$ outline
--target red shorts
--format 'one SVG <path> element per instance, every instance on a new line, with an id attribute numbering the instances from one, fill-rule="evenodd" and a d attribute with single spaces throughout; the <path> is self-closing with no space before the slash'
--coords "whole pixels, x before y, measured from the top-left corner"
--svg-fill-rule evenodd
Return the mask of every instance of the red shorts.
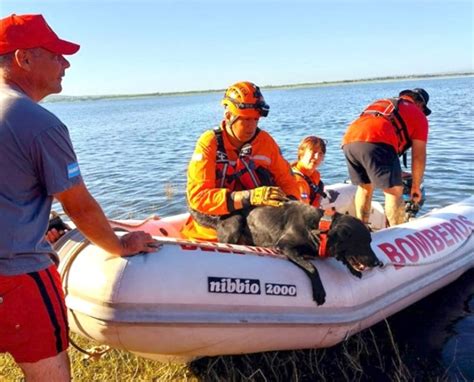
<path id="1" fill-rule="evenodd" d="M 30 363 L 54 356 L 67 349 L 68 345 L 68 330 L 67 317 L 60 277 L 54 264 L 45 270 L 14 276 L 0 276 L 0 352 L 7 352 L 11 354 L 17 363 Z"/>

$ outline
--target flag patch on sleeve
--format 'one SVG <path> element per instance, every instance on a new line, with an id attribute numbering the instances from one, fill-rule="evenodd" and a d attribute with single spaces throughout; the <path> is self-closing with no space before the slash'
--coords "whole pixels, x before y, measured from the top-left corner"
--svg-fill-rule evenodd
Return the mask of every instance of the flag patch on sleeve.
<path id="1" fill-rule="evenodd" d="M 73 162 L 75 163 L 69 163 L 67 167 L 68 179 L 70 179 L 80 175 L 80 171 L 79 166 L 77 162 Z"/>

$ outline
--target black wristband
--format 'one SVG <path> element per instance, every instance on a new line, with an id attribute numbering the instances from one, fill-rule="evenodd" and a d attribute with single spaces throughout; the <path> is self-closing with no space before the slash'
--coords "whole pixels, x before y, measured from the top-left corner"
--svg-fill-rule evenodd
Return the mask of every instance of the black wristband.
<path id="1" fill-rule="evenodd" d="M 230 195 L 231 198 L 233 202 L 233 210 L 235 210 L 235 196 L 238 192 L 240 195 L 240 199 L 242 206 L 242 208 L 248 208 L 251 206 L 250 199 L 250 191 L 248 190 L 243 190 L 245 191 L 240 191 L 232 192 Z"/>
<path id="2" fill-rule="evenodd" d="M 230 193 L 229 192 L 226 196 L 226 202 L 227 208 L 230 214 L 231 213 L 234 211 L 235 211 L 235 205 L 233 196 L 234 192 Z"/>
<path id="3" fill-rule="evenodd" d="M 241 191 L 242 195 L 241 201 L 242 205 L 242 208 L 249 208 L 251 205 L 251 195 L 249 190 L 243 190 L 245 191 Z"/>

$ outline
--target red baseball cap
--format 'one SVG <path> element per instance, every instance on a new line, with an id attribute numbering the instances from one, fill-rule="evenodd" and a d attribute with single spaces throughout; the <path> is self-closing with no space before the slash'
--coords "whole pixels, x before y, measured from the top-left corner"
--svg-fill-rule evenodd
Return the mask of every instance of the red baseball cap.
<path id="1" fill-rule="evenodd" d="M 75 53 L 79 50 L 80 46 L 74 43 L 60 39 L 49 26 L 43 16 L 39 14 L 23 15 L 17 15 L 13 14 L 0 20 L 0 55 L 12 52 L 18 49 L 43 48 L 57 54 L 70 55 Z"/>

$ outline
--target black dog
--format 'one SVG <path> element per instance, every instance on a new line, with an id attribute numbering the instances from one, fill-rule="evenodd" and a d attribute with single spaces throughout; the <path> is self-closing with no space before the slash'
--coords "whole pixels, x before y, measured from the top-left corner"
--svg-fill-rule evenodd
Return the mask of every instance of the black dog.
<path id="1" fill-rule="evenodd" d="M 324 211 L 297 201 L 285 202 L 282 207 L 259 207 L 239 211 L 221 218 L 217 223 L 216 228 L 219 242 L 272 247 L 276 247 L 292 261 L 303 269 L 313 281 L 313 297 L 319 305 L 324 303 L 326 295 L 317 271 L 311 263 L 302 261 L 304 257 L 314 258 L 318 256 L 320 240 L 319 222 L 324 215 Z M 382 266 L 370 246 L 371 236 L 366 226 L 359 220 L 351 216 L 335 213 L 327 235 L 327 250 L 330 256 L 344 263 L 352 274 L 360 278 L 363 270 L 367 267 Z"/>

